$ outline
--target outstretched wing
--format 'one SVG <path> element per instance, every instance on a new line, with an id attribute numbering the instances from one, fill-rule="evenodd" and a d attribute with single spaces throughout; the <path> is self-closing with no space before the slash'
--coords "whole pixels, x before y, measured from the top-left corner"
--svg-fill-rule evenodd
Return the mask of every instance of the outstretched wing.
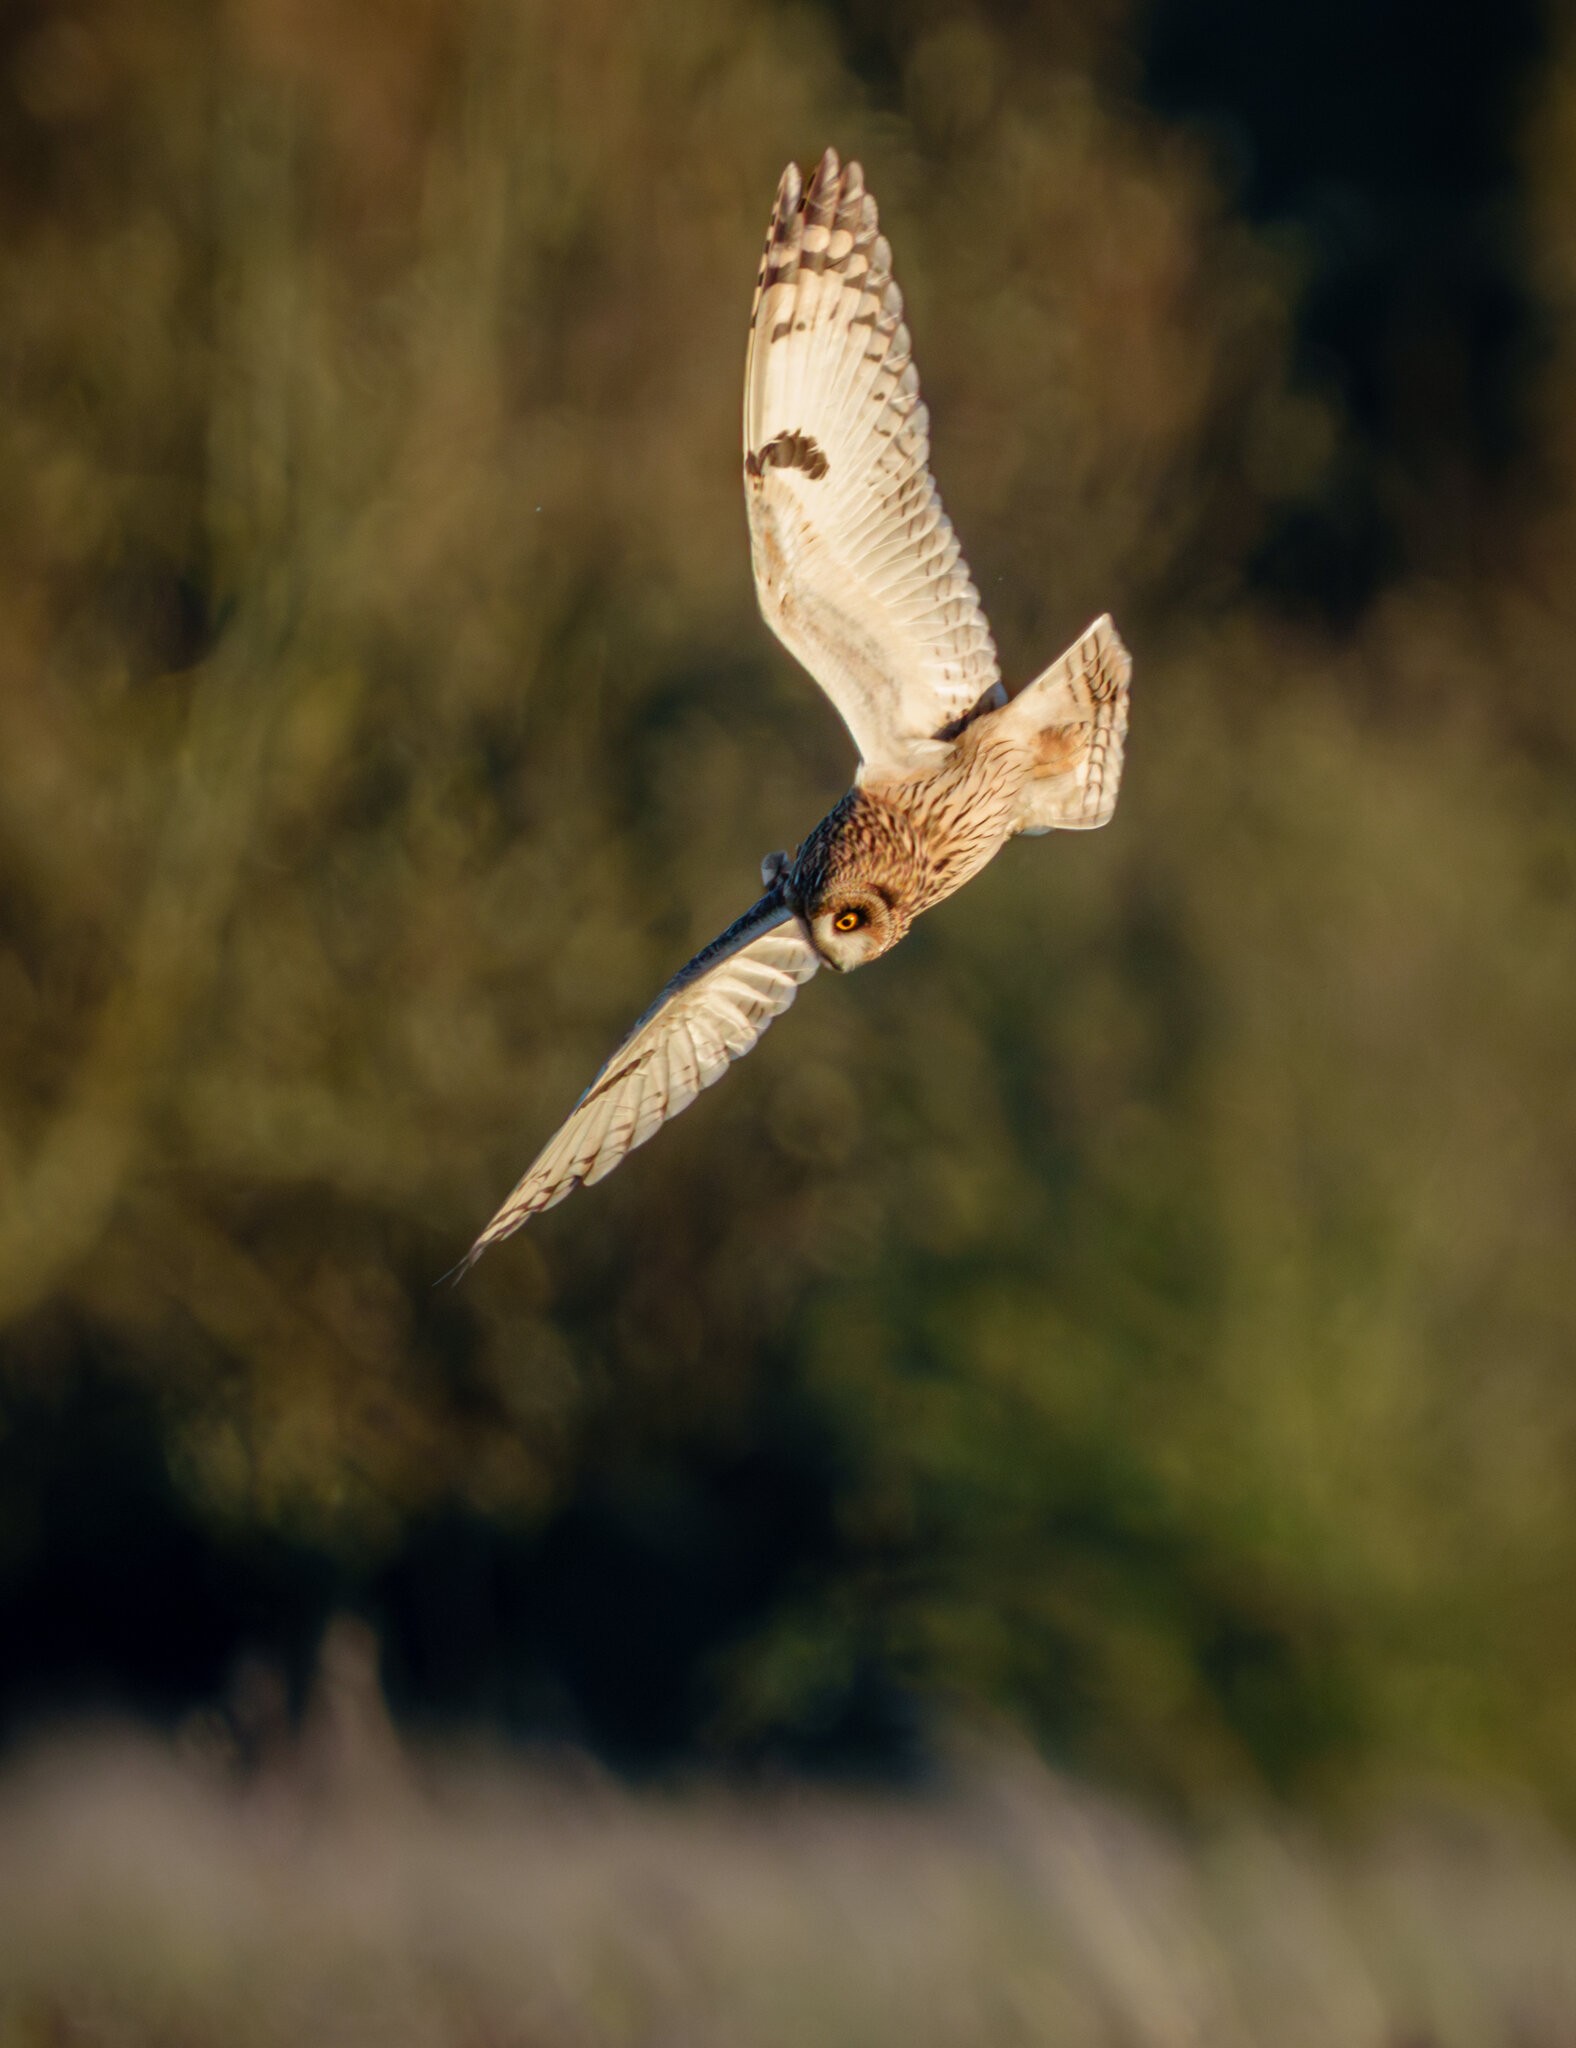
<path id="1" fill-rule="evenodd" d="M 926 762 L 932 742 L 984 704 L 1003 701 L 995 649 L 977 593 L 928 469 L 928 425 L 888 245 L 857 162 L 843 167 L 829 148 L 805 190 L 797 165 L 784 171 L 763 257 L 752 316 L 744 399 L 745 482 L 756 584 L 764 617 L 835 703 L 872 775 L 900 775 Z"/>
<path id="2" fill-rule="evenodd" d="M 778 891 L 774 889 L 676 975 L 603 1067 L 564 1124 L 539 1155 L 467 1255 L 466 1269 L 491 1245 L 580 1186 L 600 1180 L 755 1044 L 775 1017 L 787 1009 L 819 964 L 819 956 Z"/>

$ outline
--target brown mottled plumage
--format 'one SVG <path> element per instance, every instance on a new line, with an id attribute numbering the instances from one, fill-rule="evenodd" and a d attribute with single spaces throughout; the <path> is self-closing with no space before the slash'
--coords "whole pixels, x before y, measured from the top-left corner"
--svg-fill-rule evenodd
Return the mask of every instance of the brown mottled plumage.
<path id="1" fill-rule="evenodd" d="M 1010 699 L 1002 686 L 989 627 L 928 468 L 928 425 L 889 251 L 859 167 L 827 150 L 807 189 L 793 164 L 780 183 L 757 285 L 745 375 L 744 470 L 754 572 L 763 615 L 840 711 L 860 752 L 856 782 L 793 856 L 768 856 L 760 901 L 677 975 L 611 1058 L 471 1250 L 467 1261 L 582 1184 L 600 1179 L 748 1049 L 822 964 L 848 971 L 891 949 L 919 916 L 975 876 L 1013 835 L 1103 826 L 1114 809 L 1122 768 L 1130 661 L 1109 617 L 1099 618 L 1057 662 Z"/>

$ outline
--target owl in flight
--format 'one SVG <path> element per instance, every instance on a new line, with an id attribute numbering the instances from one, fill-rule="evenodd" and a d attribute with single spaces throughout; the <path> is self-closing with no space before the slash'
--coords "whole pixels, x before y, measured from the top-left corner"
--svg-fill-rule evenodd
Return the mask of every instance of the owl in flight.
<path id="1" fill-rule="evenodd" d="M 914 919 L 971 880 L 1015 834 L 1102 827 L 1113 813 L 1122 769 L 1130 659 L 1109 617 L 1100 617 L 1055 664 L 1009 699 L 1001 681 L 992 635 L 928 468 L 928 425 L 889 249 L 859 166 L 828 149 L 806 188 L 795 164 L 783 172 L 758 276 L 746 360 L 743 423 L 745 493 L 758 598 L 768 623 L 833 701 L 860 752 L 853 786 L 791 856 L 775 852 L 762 863 L 763 896 L 672 980 L 618 1048 L 474 1245 L 466 1262 L 578 1187 L 601 1179 L 749 1049 L 822 965 L 846 972 L 878 958 L 901 940 Z"/>

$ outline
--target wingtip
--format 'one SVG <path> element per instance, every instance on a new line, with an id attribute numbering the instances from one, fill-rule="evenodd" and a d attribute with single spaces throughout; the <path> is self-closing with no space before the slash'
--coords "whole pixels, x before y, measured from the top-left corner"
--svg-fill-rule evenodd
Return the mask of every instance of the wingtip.
<path id="1" fill-rule="evenodd" d="M 432 1283 L 435 1289 L 441 1287 L 457 1288 L 472 1269 L 486 1248 L 487 1240 L 483 1238 L 477 1241 L 460 1261 L 447 1270 Z"/>
<path id="2" fill-rule="evenodd" d="M 805 204 L 816 205 L 840 187 L 845 195 L 863 193 L 862 166 L 854 159 L 844 165 L 835 147 L 828 145 L 806 180 L 797 161 L 791 161 L 784 169 L 778 187 L 777 210 L 780 215 L 796 212 Z"/>
<path id="3" fill-rule="evenodd" d="M 790 161 L 785 167 L 780 177 L 774 214 L 780 219 L 797 211 L 802 197 L 803 181 L 800 167 L 796 161 Z"/>
<path id="4" fill-rule="evenodd" d="M 512 1196 L 473 1244 L 454 1272 L 456 1284 L 466 1276 L 490 1247 L 505 1240 L 521 1228 L 546 1204 L 536 1203 L 518 1204 Z"/>
<path id="5" fill-rule="evenodd" d="M 1114 671 L 1120 671 L 1120 680 L 1124 682 L 1131 676 L 1132 656 L 1110 613 L 1101 614 L 1087 629 L 1082 638 L 1083 644 L 1093 646 L 1095 658 Z"/>
<path id="6" fill-rule="evenodd" d="M 500 1242 L 522 1227 L 536 1211 L 534 1207 L 519 1209 L 512 1198 L 482 1232 L 459 1263 L 447 1272 L 438 1284 L 448 1282 L 455 1286 L 459 1285 L 493 1244 Z"/>

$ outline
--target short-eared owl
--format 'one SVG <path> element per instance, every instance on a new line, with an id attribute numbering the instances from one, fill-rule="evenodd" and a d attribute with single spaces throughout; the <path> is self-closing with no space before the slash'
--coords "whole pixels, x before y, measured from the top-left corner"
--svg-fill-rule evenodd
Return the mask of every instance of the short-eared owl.
<path id="1" fill-rule="evenodd" d="M 834 702 L 860 753 L 854 785 L 795 853 L 765 859 L 762 898 L 673 979 L 615 1052 L 472 1248 L 468 1260 L 580 1186 L 600 1179 L 748 1051 L 822 964 L 847 971 L 877 958 L 902 939 L 914 918 L 963 886 L 1016 834 L 1103 826 L 1116 804 L 1127 718 L 1129 658 L 1108 616 L 1099 618 L 1049 669 L 1009 699 L 1001 681 L 991 632 L 928 469 L 928 425 L 889 249 L 859 167 L 827 150 L 806 189 L 794 164 L 781 178 L 756 287 L 744 380 L 744 478 L 755 580 L 764 617 Z"/>

